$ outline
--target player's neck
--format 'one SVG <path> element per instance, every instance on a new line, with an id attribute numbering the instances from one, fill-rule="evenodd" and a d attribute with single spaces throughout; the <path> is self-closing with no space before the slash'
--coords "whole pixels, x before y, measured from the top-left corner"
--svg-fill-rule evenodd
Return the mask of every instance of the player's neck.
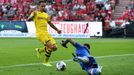
<path id="1" fill-rule="evenodd" d="M 45 12 L 39 9 L 36 10 L 42 13 L 43 12 Z"/>

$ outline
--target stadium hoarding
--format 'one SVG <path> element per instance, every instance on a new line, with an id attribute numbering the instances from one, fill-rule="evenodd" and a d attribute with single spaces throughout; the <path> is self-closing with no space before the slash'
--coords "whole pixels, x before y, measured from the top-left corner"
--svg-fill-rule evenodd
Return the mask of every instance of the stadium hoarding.
<path id="1" fill-rule="evenodd" d="M 102 36 L 102 23 L 100 22 L 87 22 L 89 21 L 85 22 L 87 21 L 83 22 L 77 22 L 73 21 L 71 22 L 53 22 L 56 26 L 58 28 L 62 30 L 62 34 L 57 34 L 55 30 L 54 30 L 50 27 L 48 27 L 48 30 L 51 35 L 56 38 L 58 37 L 59 38 L 90 38 L 90 36 Z"/>
<path id="2" fill-rule="evenodd" d="M 83 22 L 76 22 L 72 21 L 74 22 L 53 22 L 57 28 L 61 29 L 62 30 L 62 34 L 57 34 L 57 32 L 49 26 L 48 25 L 48 30 L 51 35 L 55 38 L 90 38 L 90 36 L 102 36 L 102 23 L 100 22 L 87 22 L 89 21 L 85 22 L 87 21 Z M 7 22 L 5 25 L 4 21 L 2 21 L 4 22 L 0 21 L 0 37 L 35 37 L 35 31 L 36 31 L 35 27 L 34 22 L 26 22 L 22 21 L 23 22 L 25 23 L 20 23 L 22 22 L 20 21 L 14 21 L 18 23 L 11 23 L 13 22 L 11 21 L 5 21 Z M 6 27 L 6 26 L 9 26 L 7 30 Z M 17 28 L 13 28 L 13 27 L 17 27 Z M 17 26 L 15 25 L 17 24 Z"/>
<path id="3" fill-rule="evenodd" d="M 30 24 L 26 22 L 24 21 L 0 21 L 0 37 L 35 37 L 35 31 L 33 33 L 33 31 L 31 32 L 30 28 L 31 30 L 31 28 L 34 29 L 35 30 L 34 24 L 32 21 L 31 23 L 30 21 Z M 29 25 L 32 23 L 33 24 L 32 26 Z M 34 27 L 34 28 L 32 28 L 32 27 Z"/>
<path id="4" fill-rule="evenodd" d="M 28 32 L 27 29 L 25 22 L 21 21 L 0 21 L 0 37 L 16 37 L 27 36 L 24 34 L 21 33 L 27 33 Z"/>

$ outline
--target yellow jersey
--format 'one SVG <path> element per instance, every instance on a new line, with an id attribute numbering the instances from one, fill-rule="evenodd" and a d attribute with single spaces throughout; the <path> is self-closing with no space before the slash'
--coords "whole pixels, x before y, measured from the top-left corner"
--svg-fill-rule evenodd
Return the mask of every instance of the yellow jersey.
<path id="1" fill-rule="evenodd" d="M 37 11 L 33 14 L 35 14 L 33 18 L 34 22 L 35 22 L 36 32 L 36 33 L 47 32 L 47 22 L 51 21 L 50 20 L 50 18 L 48 14 L 44 12 Z"/>

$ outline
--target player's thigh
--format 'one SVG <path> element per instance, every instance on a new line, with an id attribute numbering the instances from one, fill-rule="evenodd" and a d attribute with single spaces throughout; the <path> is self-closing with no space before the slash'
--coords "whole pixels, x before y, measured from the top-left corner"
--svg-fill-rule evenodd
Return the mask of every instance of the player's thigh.
<path id="1" fill-rule="evenodd" d="M 48 36 L 48 33 L 37 33 L 36 36 L 39 41 L 45 45 L 47 44 L 45 43 L 49 40 Z"/>
<path id="2" fill-rule="evenodd" d="M 38 40 L 39 39 L 44 45 L 49 46 L 53 46 L 54 48 L 57 47 L 56 42 L 52 36 L 47 32 L 45 33 L 40 33 L 36 34 Z"/>
<path id="3" fill-rule="evenodd" d="M 47 43 L 47 46 L 52 46 L 48 48 L 53 49 L 53 51 L 57 50 L 57 45 L 55 40 L 50 34 L 48 37 L 50 41 Z"/>
<path id="4" fill-rule="evenodd" d="M 50 41 L 52 44 L 56 44 L 56 42 L 54 38 L 50 35 L 48 35 L 48 37 Z"/>

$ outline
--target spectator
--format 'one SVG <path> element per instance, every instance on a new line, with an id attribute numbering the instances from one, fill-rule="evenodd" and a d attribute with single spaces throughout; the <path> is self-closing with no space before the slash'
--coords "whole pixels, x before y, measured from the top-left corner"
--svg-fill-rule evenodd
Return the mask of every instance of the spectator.
<path id="1" fill-rule="evenodd" d="M 64 21 L 69 21 L 70 20 L 71 10 L 70 12 L 69 8 L 64 8 L 63 15 L 64 13 L 63 18 L 64 16 Z"/>
<path id="2" fill-rule="evenodd" d="M 50 17 L 51 16 L 53 15 L 55 11 L 54 12 L 53 8 L 49 8 L 47 11 L 47 13 Z"/>
<path id="3" fill-rule="evenodd" d="M 12 0 L 10 1 L 12 5 L 13 4 L 17 3 L 17 0 Z"/>
<path id="4" fill-rule="evenodd" d="M 3 4 L 4 2 L 4 0 L 0 0 L 0 4 Z"/>
<path id="5" fill-rule="evenodd" d="M 100 11 L 104 6 L 103 2 L 98 2 L 96 6 L 97 6 L 97 9 L 98 7 Z"/>
<path id="6" fill-rule="evenodd" d="M 10 0 L 4 0 L 4 3 L 10 3 Z"/>
<path id="7" fill-rule="evenodd" d="M 68 0 L 62 0 L 62 5 L 66 6 Z"/>
<path id="8" fill-rule="evenodd" d="M 56 2 L 56 4 L 61 3 L 62 3 L 62 0 L 55 0 Z"/>
<path id="9" fill-rule="evenodd" d="M 111 18 L 110 14 L 106 14 L 105 20 L 110 20 Z"/>
<path id="10" fill-rule="evenodd" d="M 107 13 L 108 11 L 108 9 L 109 11 L 111 6 L 109 2 L 106 2 L 104 6 L 105 6 Z"/>
<path id="11" fill-rule="evenodd" d="M 94 2 L 98 3 L 102 2 L 102 0 L 97 0 Z"/>
<path id="12" fill-rule="evenodd" d="M 99 13 L 95 16 L 95 20 L 98 21 L 102 21 L 103 17 L 101 14 L 102 13 L 97 12 Z"/>
<path id="13" fill-rule="evenodd" d="M 53 14 L 52 17 L 51 21 L 52 20 L 53 21 L 57 21 L 58 20 L 58 16 L 55 14 Z"/>
<path id="14" fill-rule="evenodd" d="M 16 13 L 14 9 L 11 7 L 8 12 L 7 14 L 8 18 L 13 18 Z"/>
<path id="15" fill-rule="evenodd" d="M 77 11 L 80 7 L 81 6 L 77 3 L 76 2 L 73 8 L 74 11 Z"/>
<path id="16" fill-rule="evenodd" d="M 115 10 L 115 0 L 110 0 L 110 5 L 111 3 L 112 10 Z"/>
<path id="17" fill-rule="evenodd" d="M 47 12 L 52 8 L 52 6 L 50 2 L 46 2 L 46 7 L 45 8 Z"/>
<path id="18" fill-rule="evenodd" d="M 83 4 L 84 2 L 84 0 L 77 0 L 78 5 L 79 4 Z"/>
<path id="19" fill-rule="evenodd" d="M 85 10 L 86 10 L 86 6 L 83 2 L 81 5 L 80 3 L 80 9 Z"/>
<path id="20" fill-rule="evenodd" d="M 18 6 L 17 3 L 14 3 L 12 6 L 12 7 L 16 12 L 18 10 Z"/>
<path id="21" fill-rule="evenodd" d="M 4 19 L 2 20 L 8 20 L 7 13 L 4 13 L 2 18 Z"/>
<path id="22" fill-rule="evenodd" d="M 0 20 L 2 20 L 2 12 L 0 12 Z"/>
<path id="23" fill-rule="evenodd" d="M 84 17 L 85 15 L 84 20 L 87 21 L 94 21 L 94 14 L 89 15 L 85 14 Z"/>
<path id="24" fill-rule="evenodd" d="M 111 18 L 109 24 L 111 29 L 116 29 L 116 24 L 114 20 L 112 19 Z"/>
<path id="25" fill-rule="evenodd" d="M 126 25 L 131 23 L 127 20 L 124 20 L 120 27 L 121 28 L 125 28 Z"/>
<path id="26" fill-rule="evenodd" d="M 18 21 L 19 19 L 18 15 L 14 15 L 13 17 L 13 21 Z"/>
<path id="27" fill-rule="evenodd" d="M 8 6 L 6 4 L 2 4 L 2 10 L 3 14 L 7 13 L 8 11 L 6 7 Z"/>

